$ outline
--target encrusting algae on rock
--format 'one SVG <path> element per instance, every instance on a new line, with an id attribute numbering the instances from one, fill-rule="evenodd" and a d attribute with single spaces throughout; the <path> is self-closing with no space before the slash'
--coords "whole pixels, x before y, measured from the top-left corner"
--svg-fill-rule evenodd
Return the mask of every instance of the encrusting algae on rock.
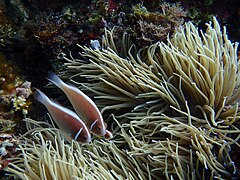
<path id="1" fill-rule="evenodd" d="M 22 155 L 13 160 L 6 170 L 22 178 L 36 179 L 176 179 L 238 179 L 240 172 L 236 153 L 240 146 L 239 142 L 240 134 L 239 127 L 240 111 L 239 107 L 240 95 L 240 82 L 239 61 L 237 57 L 237 43 L 231 43 L 226 34 L 226 28 L 222 31 L 215 17 L 212 24 L 208 23 L 206 32 L 198 31 L 196 27 L 190 22 L 168 40 L 167 44 L 159 42 L 137 51 L 134 45 L 130 43 L 128 36 L 124 35 L 122 50 L 114 45 L 113 32 L 107 31 L 103 40 L 103 49 L 95 50 L 81 46 L 83 59 L 65 58 L 67 70 L 62 73 L 62 78 L 68 78 L 85 92 L 93 96 L 104 117 L 108 117 L 107 123 L 111 125 L 114 137 L 111 141 L 95 139 L 90 144 L 80 145 L 73 141 L 69 144 L 65 142 L 58 130 L 48 125 L 43 129 L 44 123 L 34 121 L 30 119 L 25 120 L 29 129 L 28 133 L 22 136 L 23 141 L 20 147 Z M 35 124 L 35 129 L 30 125 Z"/>
<path id="2" fill-rule="evenodd" d="M 19 74 L 19 70 L 11 61 L 7 59 L 3 52 L 0 51 L 0 177 L 3 171 L 1 170 L 8 166 L 10 156 L 11 157 L 16 157 L 17 153 L 16 149 L 18 142 L 17 138 L 13 135 L 21 129 L 20 125 L 22 122 L 23 117 L 27 115 L 29 110 L 31 106 L 31 101 L 29 97 L 32 93 L 31 88 L 31 83 L 27 81 L 23 81 L 25 80 Z"/>

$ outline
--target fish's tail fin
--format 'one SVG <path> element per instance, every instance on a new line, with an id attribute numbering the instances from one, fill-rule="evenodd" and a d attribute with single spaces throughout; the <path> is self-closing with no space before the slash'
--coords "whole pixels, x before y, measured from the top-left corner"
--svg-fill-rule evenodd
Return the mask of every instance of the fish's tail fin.
<path id="1" fill-rule="evenodd" d="M 48 74 L 48 77 L 45 79 L 47 79 L 53 83 L 54 84 L 61 89 L 61 87 L 65 84 L 54 72 L 50 71 Z"/>
<path id="2" fill-rule="evenodd" d="M 38 101 L 46 106 L 50 103 L 51 103 L 50 99 L 41 91 L 39 89 L 36 89 L 35 93 L 34 91 L 34 98 Z"/>

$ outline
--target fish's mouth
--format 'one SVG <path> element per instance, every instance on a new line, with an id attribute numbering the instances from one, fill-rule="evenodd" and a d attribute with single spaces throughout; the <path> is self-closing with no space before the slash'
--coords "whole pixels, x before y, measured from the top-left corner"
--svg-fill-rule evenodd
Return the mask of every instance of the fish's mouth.
<path id="1" fill-rule="evenodd" d="M 102 129 L 101 136 L 105 136 L 107 132 L 105 127 Z"/>
<path id="2" fill-rule="evenodd" d="M 107 132 L 105 128 L 100 132 L 93 132 L 92 130 L 92 133 L 96 136 L 100 137 L 104 137 L 105 136 Z"/>

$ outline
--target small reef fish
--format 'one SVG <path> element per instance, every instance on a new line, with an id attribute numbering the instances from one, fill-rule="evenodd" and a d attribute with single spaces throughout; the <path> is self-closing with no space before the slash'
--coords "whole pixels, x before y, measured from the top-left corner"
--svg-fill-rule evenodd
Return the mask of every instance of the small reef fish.
<path id="1" fill-rule="evenodd" d="M 79 116 L 85 123 L 92 133 L 98 136 L 103 136 L 112 137 L 111 133 L 110 131 L 106 131 L 106 123 L 104 123 L 104 121 L 100 112 L 96 105 L 90 98 L 77 88 L 73 86 L 67 84 L 62 81 L 57 75 L 52 72 L 50 72 L 48 77 L 47 79 L 53 83 L 63 91 L 66 95 L 67 96 L 76 112 Z M 105 133 L 107 132 L 108 134 Z"/>
<path id="2" fill-rule="evenodd" d="M 71 137 L 73 139 L 81 143 L 89 143 L 91 140 L 91 135 L 88 129 L 84 123 L 78 116 L 76 113 L 52 101 L 42 92 L 36 88 L 36 92 L 34 94 L 35 99 L 37 100 L 44 105 L 48 110 L 51 116 L 61 130 Z"/>

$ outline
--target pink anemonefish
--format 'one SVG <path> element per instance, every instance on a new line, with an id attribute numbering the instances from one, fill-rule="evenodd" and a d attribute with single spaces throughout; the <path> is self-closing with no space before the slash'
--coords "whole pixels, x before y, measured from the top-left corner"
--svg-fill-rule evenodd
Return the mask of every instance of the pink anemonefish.
<path id="1" fill-rule="evenodd" d="M 78 117 L 76 113 L 52 101 L 42 92 L 36 88 L 36 92 L 34 94 L 35 99 L 37 100 L 44 105 L 45 105 L 52 117 L 60 129 L 73 139 L 81 143 L 89 143 L 91 140 L 91 135 L 88 129 L 82 120 Z"/>
<path id="2" fill-rule="evenodd" d="M 47 79 L 53 83 L 58 87 L 65 93 L 79 117 L 83 120 L 92 133 L 98 136 L 105 136 L 105 138 L 111 138 L 112 136 L 111 132 L 106 130 L 106 124 L 103 119 L 101 114 L 95 103 L 86 95 L 80 90 L 77 88 L 73 86 L 67 84 L 62 81 L 57 75 L 52 72 L 50 72 L 48 77 Z"/>

